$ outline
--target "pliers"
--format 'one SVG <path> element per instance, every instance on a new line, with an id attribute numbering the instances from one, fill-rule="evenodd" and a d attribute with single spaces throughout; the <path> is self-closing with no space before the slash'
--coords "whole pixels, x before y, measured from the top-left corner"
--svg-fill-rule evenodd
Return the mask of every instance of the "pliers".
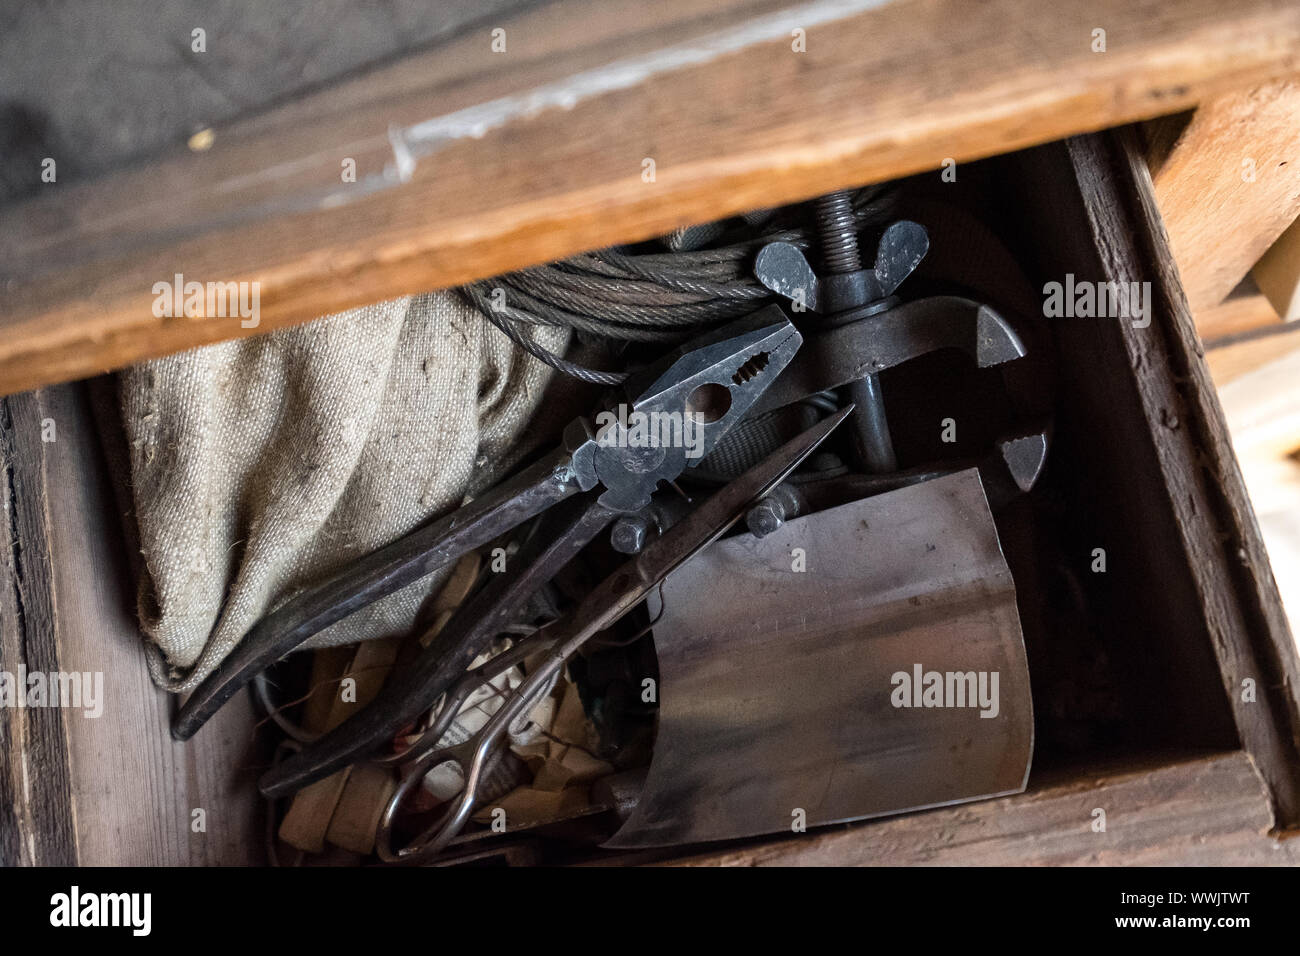
<path id="1" fill-rule="evenodd" d="M 643 509 L 660 483 L 672 481 L 705 456 L 748 411 L 793 358 L 803 339 L 779 306 L 770 306 L 698 337 L 627 379 L 596 423 L 578 417 L 565 430 L 561 447 L 469 504 L 368 555 L 331 578 L 292 597 L 256 624 L 180 709 L 171 727 L 174 738 L 187 740 L 248 681 L 321 630 L 547 511 L 515 561 L 519 573 L 495 575 L 456 615 L 409 668 L 393 675 L 380 698 L 325 736 L 271 770 L 260 784 L 266 794 L 290 792 L 374 751 L 435 701 L 516 615 L 529 598 L 618 516 Z M 696 430 L 696 441 L 658 442 L 637 426 L 649 422 Z"/>

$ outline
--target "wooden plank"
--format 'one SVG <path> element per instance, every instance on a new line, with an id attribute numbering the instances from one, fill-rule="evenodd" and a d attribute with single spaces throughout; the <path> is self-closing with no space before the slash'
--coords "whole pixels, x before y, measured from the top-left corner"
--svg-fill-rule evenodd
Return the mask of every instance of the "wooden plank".
<path id="1" fill-rule="evenodd" d="M 641 0 L 563 0 L 502 19 L 508 52 L 495 54 L 485 29 L 246 122 L 216 130 L 211 149 L 165 159 L 85 186 L 59 186 L 0 214 L 0 393 L 79 376 L 209 342 L 257 332 L 396 295 L 450 285 L 616 242 L 632 241 L 716 217 L 1006 151 L 1092 129 L 1187 108 L 1210 94 L 1300 71 L 1300 9 L 1285 0 L 1186 0 L 1175 8 L 1152 0 L 1043 6 L 1031 0 L 995 0 L 973 18 L 963 0 L 668 0 L 648 23 Z M 259 283 L 257 327 L 244 328 L 239 317 L 156 317 L 154 285 L 178 274 L 188 281 Z M 355 159 L 357 182 L 341 183 L 341 166 Z M 1106 52 L 1094 52 L 1096 29 L 1106 30 Z M 646 158 L 656 162 L 654 182 L 643 181 Z M 795 52 L 794 31 L 803 31 L 807 51 Z"/>
<path id="2" fill-rule="evenodd" d="M 1196 329 L 1207 349 L 1212 349 L 1243 337 L 1266 334 L 1266 330 L 1281 330 L 1284 323 L 1267 298 L 1261 293 L 1255 291 L 1232 295 L 1218 305 L 1193 312 Z"/>
<path id="3" fill-rule="evenodd" d="M 44 456 L 34 454 L 24 436 L 40 435 L 40 417 L 30 396 L 15 396 L 0 401 L 0 462 L 4 507 L 0 511 L 0 645 L 0 668 L 13 691 L 26 697 L 28 673 L 55 673 L 63 667 L 54 635 L 54 573 L 50 559 L 48 517 L 43 494 L 46 475 Z M 0 865 L 70 865 L 78 862 L 71 797 L 71 773 L 65 714 L 62 708 L 22 709 L 13 698 L 0 707 Z"/>
<path id="4" fill-rule="evenodd" d="M 67 815 L 76 856 L 60 860 L 85 865 L 233 864 L 261 861 L 262 834 L 257 822 L 260 810 L 254 784 L 259 764 L 265 762 L 253 739 L 253 714 L 246 696 L 237 699 L 217 717 L 212 731 L 185 745 L 172 740 L 168 730 L 174 700 L 154 686 L 148 674 L 140 635 L 136 627 L 116 505 L 104 474 L 98 439 L 82 387 L 68 386 L 7 398 L 12 417 L 3 432 L 14 453 L 11 462 L 22 462 L 35 478 L 11 487 L 34 521 L 20 521 L 14 549 L 21 561 L 19 576 L 4 574 L 3 591 L 21 590 L 27 643 L 49 642 L 57 658 L 45 668 L 103 674 L 103 715 L 91 719 L 74 710 L 59 711 L 66 772 L 63 790 L 49 795 L 41 810 L 48 815 Z M 0 760 L 10 770 L 32 760 L 32 751 L 10 738 Z M 204 810 L 204 831 L 194 829 L 196 809 Z M 39 564 L 48 570 L 37 578 L 27 570 Z M 30 775 L 29 781 L 46 787 L 44 774 Z M 26 823 L 19 836 L 30 839 L 33 831 Z"/>
<path id="5" fill-rule="evenodd" d="M 1227 384 L 1286 357 L 1300 348 L 1300 323 L 1292 324 L 1284 321 L 1266 296 L 1255 288 L 1249 279 L 1221 304 L 1193 313 L 1195 325 L 1204 347 L 1205 357 L 1210 376 L 1222 399 L 1224 388 Z"/>
<path id="6" fill-rule="evenodd" d="M 1214 384 L 1220 391 L 1230 383 L 1282 360 L 1300 350 L 1300 329 L 1287 326 L 1280 331 L 1265 335 L 1248 335 L 1222 341 L 1212 346 L 1207 345 L 1205 355 L 1208 368 Z M 1300 383 L 1290 382 L 1284 393 L 1295 398 L 1295 386 Z"/>
<path id="7" fill-rule="evenodd" d="M 1247 754 L 1232 752 L 1157 767 L 1078 775 L 1012 797 L 913 814 L 867 824 L 823 830 L 750 847 L 717 849 L 674 861 L 677 866 L 1011 865 L 1300 865 L 1300 840 L 1278 840 L 1266 835 L 1271 818 L 1267 800 Z M 1093 830 L 1096 809 L 1105 810 L 1105 832 Z"/>
<path id="8" fill-rule="evenodd" d="M 1068 144 L 1095 242 L 1107 279 L 1118 283 L 1151 283 L 1152 316 L 1147 328 L 1121 321 L 1117 325 L 1137 387 L 1146 426 L 1152 436 L 1185 554 L 1241 740 L 1265 782 L 1281 828 L 1300 824 L 1300 663 L 1231 442 L 1161 224 L 1149 171 L 1133 136 L 1074 137 Z M 1253 680 L 1255 695 L 1246 700 L 1242 681 Z"/>
<path id="9" fill-rule="evenodd" d="M 1300 212 L 1300 83 L 1280 80 L 1203 102 L 1169 148 L 1158 133 L 1151 148 L 1159 155 L 1151 164 L 1156 196 L 1190 307 L 1196 314 L 1223 301 Z"/>
<path id="10" fill-rule="evenodd" d="M 1300 319 L 1300 219 L 1296 219 L 1272 244 L 1252 269 L 1252 276 L 1259 288 L 1282 319 L 1289 322 Z M 1291 121 L 1300 126 L 1300 104 L 1298 104 Z"/>

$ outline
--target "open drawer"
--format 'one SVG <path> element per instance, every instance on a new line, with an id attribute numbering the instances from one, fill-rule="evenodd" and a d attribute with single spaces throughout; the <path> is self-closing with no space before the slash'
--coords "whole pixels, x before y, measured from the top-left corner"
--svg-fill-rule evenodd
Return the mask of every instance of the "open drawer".
<path id="1" fill-rule="evenodd" d="M 1123 316 L 1027 316 L 1052 366 L 1053 445 L 1041 483 L 999 532 L 1017 585 L 1035 707 L 1036 755 L 1027 793 L 985 802 L 724 845 L 635 852 L 587 851 L 562 855 L 566 862 L 817 863 L 1262 862 L 1300 859 L 1296 845 L 1267 834 L 1300 826 L 1300 666 L 1155 209 L 1144 163 L 1124 132 L 1085 136 L 961 167 L 960 183 L 1032 280 L 1039 309 L 1049 284 L 1137 286 L 1143 311 Z M 0 712 L 1 860 L 6 862 L 237 863 L 264 859 L 267 813 L 256 794 L 255 777 L 270 758 L 249 702 L 240 696 L 189 744 L 172 742 L 166 727 L 175 704 L 150 685 L 132 616 L 130 577 L 137 550 L 123 536 L 98 429 L 112 425 L 112 392 L 97 381 L 11 396 L 3 401 L 5 581 L 0 593 L 0 660 L 7 669 L 103 671 L 107 719 L 88 720 L 56 710 Z M 507 861 L 534 858 L 505 842 L 494 852 Z"/>

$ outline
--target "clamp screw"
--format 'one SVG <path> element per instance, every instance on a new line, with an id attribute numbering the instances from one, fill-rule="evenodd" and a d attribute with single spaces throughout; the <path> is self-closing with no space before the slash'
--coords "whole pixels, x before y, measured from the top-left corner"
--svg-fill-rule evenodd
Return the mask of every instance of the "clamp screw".
<path id="1" fill-rule="evenodd" d="M 851 193 L 842 190 L 816 198 L 815 206 L 824 267 L 827 274 L 844 274 L 856 272 L 862 268 L 857 235 L 856 215 L 853 208 Z"/>

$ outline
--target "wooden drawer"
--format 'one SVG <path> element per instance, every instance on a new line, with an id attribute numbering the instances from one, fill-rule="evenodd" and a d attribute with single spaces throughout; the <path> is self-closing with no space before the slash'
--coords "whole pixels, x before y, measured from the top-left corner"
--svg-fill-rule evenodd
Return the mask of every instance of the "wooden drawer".
<path id="1" fill-rule="evenodd" d="M 1054 442 L 1045 478 L 1004 538 L 1019 592 L 1034 692 L 1038 742 L 1028 792 L 1020 796 L 735 845 L 638 854 L 593 853 L 590 862 L 681 861 L 693 863 L 1296 862 L 1300 848 L 1264 833 L 1300 827 L 1300 666 L 1151 195 L 1150 177 L 1126 130 L 1071 139 L 961 168 L 979 186 L 1005 240 L 1039 289 L 1070 274 L 1077 281 L 1150 284 L 1150 324 L 1105 318 L 1033 318 L 1054 364 Z M 111 393 L 100 380 L 10 396 L 0 405 L 7 506 L 1 519 L 6 577 L 0 596 L 0 660 L 4 666 L 106 672 L 106 695 L 121 719 L 89 720 L 55 711 L 1 711 L 0 860 L 11 862 L 154 863 L 252 863 L 263 856 L 265 814 L 253 781 L 268 759 L 247 700 L 238 698 L 194 742 L 175 744 L 166 731 L 173 702 L 151 687 L 130 607 L 130 567 L 136 549 L 123 539 L 95 420 L 114 415 Z M 1090 569 L 1096 547 L 1106 551 L 1105 573 Z M 41 441 L 46 419 L 57 425 L 57 441 Z M 1098 807 L 1107 813 L 1104 833 L 1092 827 Z M 193 828 L 197 809 L 205 810 L 206 832 Z"/>

